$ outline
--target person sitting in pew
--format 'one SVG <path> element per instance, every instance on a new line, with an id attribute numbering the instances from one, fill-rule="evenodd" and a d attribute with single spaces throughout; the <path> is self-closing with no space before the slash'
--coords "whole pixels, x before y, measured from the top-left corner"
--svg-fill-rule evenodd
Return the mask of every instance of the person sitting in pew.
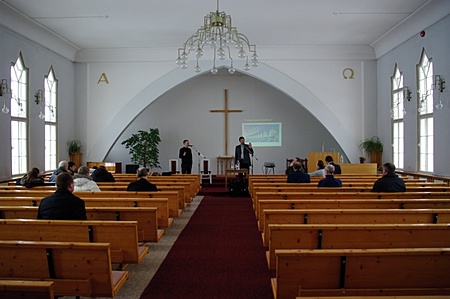
<path id="1" fill-rule="evenodd" d="M 371 191 L 372 192 L 406 192 L 406 187 L 404 181 L 394 173 L 396 168 L 394 164 L 388 162 L 382 165 L 383 176 L 375 182 Z"/>
<path id="2" fill-rule="evenodd" d="M 325 171 L 325 179 L 320 180 L 318 183 L 318 187 L 342 187 L 342 183 L 341 180 L 335 178 L 334 175 L 334 171 L 335 169 L 333 165 L 329 164 L 327 165 L 326 165 L 324 169 Z"/>
<path id="3" fill-rule="evenodd" d="M 60 161 L 59 166 L 52 174 L 49 179 L 49 182 L 56 182 L 56 179 L 59 174 L 64 172 L 67 173 L 68 171 L 68 162 L 66 161 Z"/>
<path id="4" fill-rule="evenodd" d="M 318 160 L 318 163 L 317 161 L 316 166 L 317 170 L 308 174 L 311 176 L 324 177 L 325 177 L 325 172 L 324 168 L 325 166 L 323 161 L 322 160 Z"/>
<path id="5" fill-rule="evenodd" d="M 37 167 L 33 167 L 26 175 L 19 180 L 18 184 L 24 186 L 27 188 L 32 188 L 36 186 L 44 186 L 45 184 L 44 178 L 40 175 L 40 171 Z"/>
<path id="6" fill-rule="evenodd" d="M 302 170 L 302 166 L 300 162 L 295 162 L 293 165 L 293 172 L 290 173 L 287 178 L 287 183 L 309 183 L 310 181 L 310 175 L 303 172 Z"/>
<path id="7" fill-rule="evenodd" d="M 342 173 L 340 165 L 334 163 L 333 158 L 329 155 L 325 157 L 325 161 L 326 161 L 328 165 L 332 165 L 334 168 L 334 174 L 340 174 Z"/>
<path id="8" fill-rule="evenodd" d="M 96 182 L 115 182 L 115 179 L 113 175 L 107 170 L 105 166 L 101 165 L 91 174 L 92 179 Z"/>
<path id="9" fill-rule="evenodd" d="M 137 170 L 137 174 L 138 180 L 130 183 L 129 184 L 127 188 L 127 191 L 158 191 L 157 187 L 153 184 L 147 180 L 148 174 L 147 170 L 146 169 L 142 167 Z"/>
<path id="10" fill-rule="evenodd" d="M 99 187 L 96 182 L 92 180 L 92 179 L 89 175 L 89 168 L 85 166 L 81 166 L 78 170 L 78 172 L 74 177 L 74 191 L 94 191 L 96 192 L 101 191 Z"/>
<path id="11" fill-rule="evenodd" d="M 66 220 L 87 220 L 85 205 L 84 201 L 71 193 L 74 191 L 74 178 L 67 172 L 63 172 L 56 177 L 56 183 L 57 189 L 53 194 L 42 199 L 38 209 L 37 219 Z"/>

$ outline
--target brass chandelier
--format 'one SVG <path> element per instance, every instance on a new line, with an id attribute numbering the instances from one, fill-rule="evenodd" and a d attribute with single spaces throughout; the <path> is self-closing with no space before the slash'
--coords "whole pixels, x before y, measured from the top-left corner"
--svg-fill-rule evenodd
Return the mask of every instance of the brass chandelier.
<path id="1" fill-rule="evenodd" d="M 210 47 L 213 51 L 213 65 L 211 71 L 212 74 L 217 74 L 218 70 L 216 67 L 216 60 L 224 60 L 228 57 L 230 64 L 227 71 L 232 75 L 236 71 L 233 64 L 234 60 L 233 55 L 245 60 L 244 70 L 248 71 L 251 69 L 250 65 L 256 68 L 259 64 L 256 49 L 256 45 L 250 43 L 247 37 L 243 34 L 238 32 L 236 27 L 232 26 L 231 16 L 223 12 L 219 12 L 219 0 L 217 0 L 217 10 L 208 14 L 204 18 L 204 23 L 183 45 L 183 47 L 178 49 L 178 56 L 176 63 L 183 69 L 188 68 L 188 58 L 191 52 L 195 55 L 196 63 L 195 72 L 200 73 L 201 69 L 199 65 L 199 60 L 203 55 L 205 46 Z M 251 56 L 249 65 L 249 55 Z"/>

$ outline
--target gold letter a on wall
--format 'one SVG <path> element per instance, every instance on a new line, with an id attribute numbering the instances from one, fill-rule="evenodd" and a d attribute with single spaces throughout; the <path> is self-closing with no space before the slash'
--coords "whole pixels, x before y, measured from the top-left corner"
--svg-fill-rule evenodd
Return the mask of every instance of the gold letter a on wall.
<path id="1" fill-rule="evenodd" d="M 105 73 L 102 73 L 102 74 L 97 83 L 98 84 L 102 83 L 109 84 L 108 78 L 107 77 Z"/>

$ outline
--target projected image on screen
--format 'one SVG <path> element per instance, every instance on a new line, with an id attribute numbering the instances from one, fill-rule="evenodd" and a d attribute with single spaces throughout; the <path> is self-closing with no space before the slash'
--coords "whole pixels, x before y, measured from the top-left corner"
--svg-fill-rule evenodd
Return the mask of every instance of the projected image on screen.
<path id="1" fill-rule="evenodd" d="M 251 142 L 253 146 L 261 147 L 268 146 L 281 146 L 282 128 L 281 123 L 242 123 L 242 135 L 246 138 L 246 143 Z"/>

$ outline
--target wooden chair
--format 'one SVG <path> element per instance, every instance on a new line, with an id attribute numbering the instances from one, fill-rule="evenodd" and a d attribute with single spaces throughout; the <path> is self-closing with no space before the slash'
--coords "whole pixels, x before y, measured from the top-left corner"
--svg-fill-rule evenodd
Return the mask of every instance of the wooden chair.
<path id="1" fill-rule="evenodd" d="M 205 179 L 209 179 L 209 183 L 212 184 L 212 174 L 210 168 L 210 159 L 203 159 L 200 166 L 201 170 L 200 172 L 201 174 L 201 180 Z"/>
<path id="2" fill-rule="evenodd" d="M 169 167 L 170 171 L 172 174 L 176 174 L 180 173 L 179 162 L 179 160 L 177 159 L 169 159 Z"/>

